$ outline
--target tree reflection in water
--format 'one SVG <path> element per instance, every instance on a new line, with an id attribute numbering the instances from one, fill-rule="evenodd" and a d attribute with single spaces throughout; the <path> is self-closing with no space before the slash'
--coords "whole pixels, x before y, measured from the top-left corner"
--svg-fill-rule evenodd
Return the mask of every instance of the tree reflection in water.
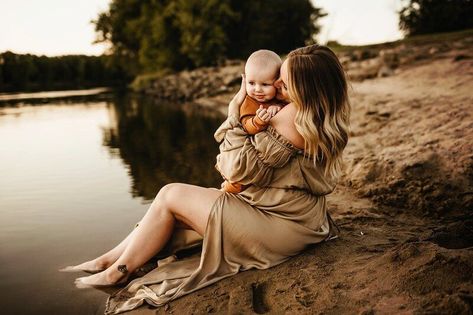
<path id="1" fill-rule="evenodd" d="M 140 196 L 147 200 L 152 200 L 161 187 L 171 182 L 183 182 L 208 187 L 219 187 L 222 178 L 215 169 L 215 158 L 218 153 L 218 145 L 213 138 L 213 133 L 223 120 L 222 116 L 215 111 L 193 105 L 180 105 L 154 101 L 148 98 L 122 95 L 109 104 L 112 127 L 104 129 L 104 139 L 103 143 L 113 155 L 120 157 L 129 168 L 129 172 L 132 178 L 132 193 L 134 197 Z"/>

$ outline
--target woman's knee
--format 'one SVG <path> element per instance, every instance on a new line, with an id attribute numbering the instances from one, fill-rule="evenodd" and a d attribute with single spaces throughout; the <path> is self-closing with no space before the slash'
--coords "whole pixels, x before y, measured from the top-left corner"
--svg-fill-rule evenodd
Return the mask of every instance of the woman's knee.
<path id="1" fill-rule="evenodd" d="M 170 209 L 175 202 L 176 198 L 182 198 L 183 194 L 183 189 L 182 184 L 176 183 L 172 183 L 166 185 L 161 188 L 157 195 L 156 200 L 158 204 L 165 208 Z"/>

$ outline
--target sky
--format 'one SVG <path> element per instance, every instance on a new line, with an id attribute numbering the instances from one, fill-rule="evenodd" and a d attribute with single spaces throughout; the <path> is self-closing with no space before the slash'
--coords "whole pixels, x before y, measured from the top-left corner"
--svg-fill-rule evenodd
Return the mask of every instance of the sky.
<path id="1" fill-rule="evenodd" d="M 110 0 L 0 0 L 0 52 L 8 50 L 18 53 L 30 53 L 40 55 L 54 56 L 72 54 L 100 55 L 106 50 L 106 46 L 102 44 L 92 44 L 95 38 L 94 25 L 90 22 L 97 17 L 99 13 L 107 9 Z M 317 38 L 320 43 L 324 43 L 328 40 L 334 40 L 347 45 L 362 45 L 396 40 L 402 37 L 398 29 L 398 13 L 402 0 L 311 0 L 314 5 L 322 9 L 330 15 L 319 20 L 322 29 Z"/>
<path id="2" fill-rule="evenodd" d="M 311 0 L 314 6 L 322 8 L 328 15 L 320 20 L 321 30 L 317 37 L 318 41 L 324 44 L 329 40 L 336 40 L 341 43 L 347 45 L 362 45 L 378 43 L 397 40 L 403 37 L 398 28 L 399 19 L 398 12 L 401 8 L 402 0 Z"/>
<path id="3" fill-rule="evenodd" d="M 108 8 L 109 0 L 0 0 L 0 52 L 8 50 L 19 53 L 43 54 L 53 56 L 68 54 L 76 54 L 99 55 L 107 48 L 103 45 L 92 45 L 95 38 L 94 26 L 90 21 L 97 18 L 98 14 Z"/>

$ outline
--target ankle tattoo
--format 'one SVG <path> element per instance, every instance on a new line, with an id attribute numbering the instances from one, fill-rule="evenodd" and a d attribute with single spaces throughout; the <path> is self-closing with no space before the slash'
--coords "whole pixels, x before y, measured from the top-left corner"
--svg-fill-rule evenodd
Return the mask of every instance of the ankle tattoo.
<path id="1" fill-rule="evenodd" d="M 118 271 L 119 271 L 124 274 L 127 274 L 128 272 L 127 266 L 125 265 L 118 265 L 117 267 Z"/>

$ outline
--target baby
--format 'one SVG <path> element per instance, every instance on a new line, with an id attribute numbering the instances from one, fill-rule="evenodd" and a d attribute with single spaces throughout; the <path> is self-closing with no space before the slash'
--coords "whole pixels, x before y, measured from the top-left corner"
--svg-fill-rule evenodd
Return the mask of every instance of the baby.
<path id="1" fill-rule="evenodd" d="M 279 76 L 279 72 L 282 62 L 280 57 L 272 51 L 268 50 L 258 50 L 251 54 L 247 60 L 245 66 L 245 78 L 247 95 L 240 108 L 240 121 L 243 127 L 248 134 L 253 135 L 266 129 L 270 120 L 285 104 L 275 98 L 277 93 L 277 88 L 273 85 Z M 240 193 L 245 187 L 238 183 L 232 183 L 225 181 L 222 185 L 222 191 L 233 193 Z"/>

